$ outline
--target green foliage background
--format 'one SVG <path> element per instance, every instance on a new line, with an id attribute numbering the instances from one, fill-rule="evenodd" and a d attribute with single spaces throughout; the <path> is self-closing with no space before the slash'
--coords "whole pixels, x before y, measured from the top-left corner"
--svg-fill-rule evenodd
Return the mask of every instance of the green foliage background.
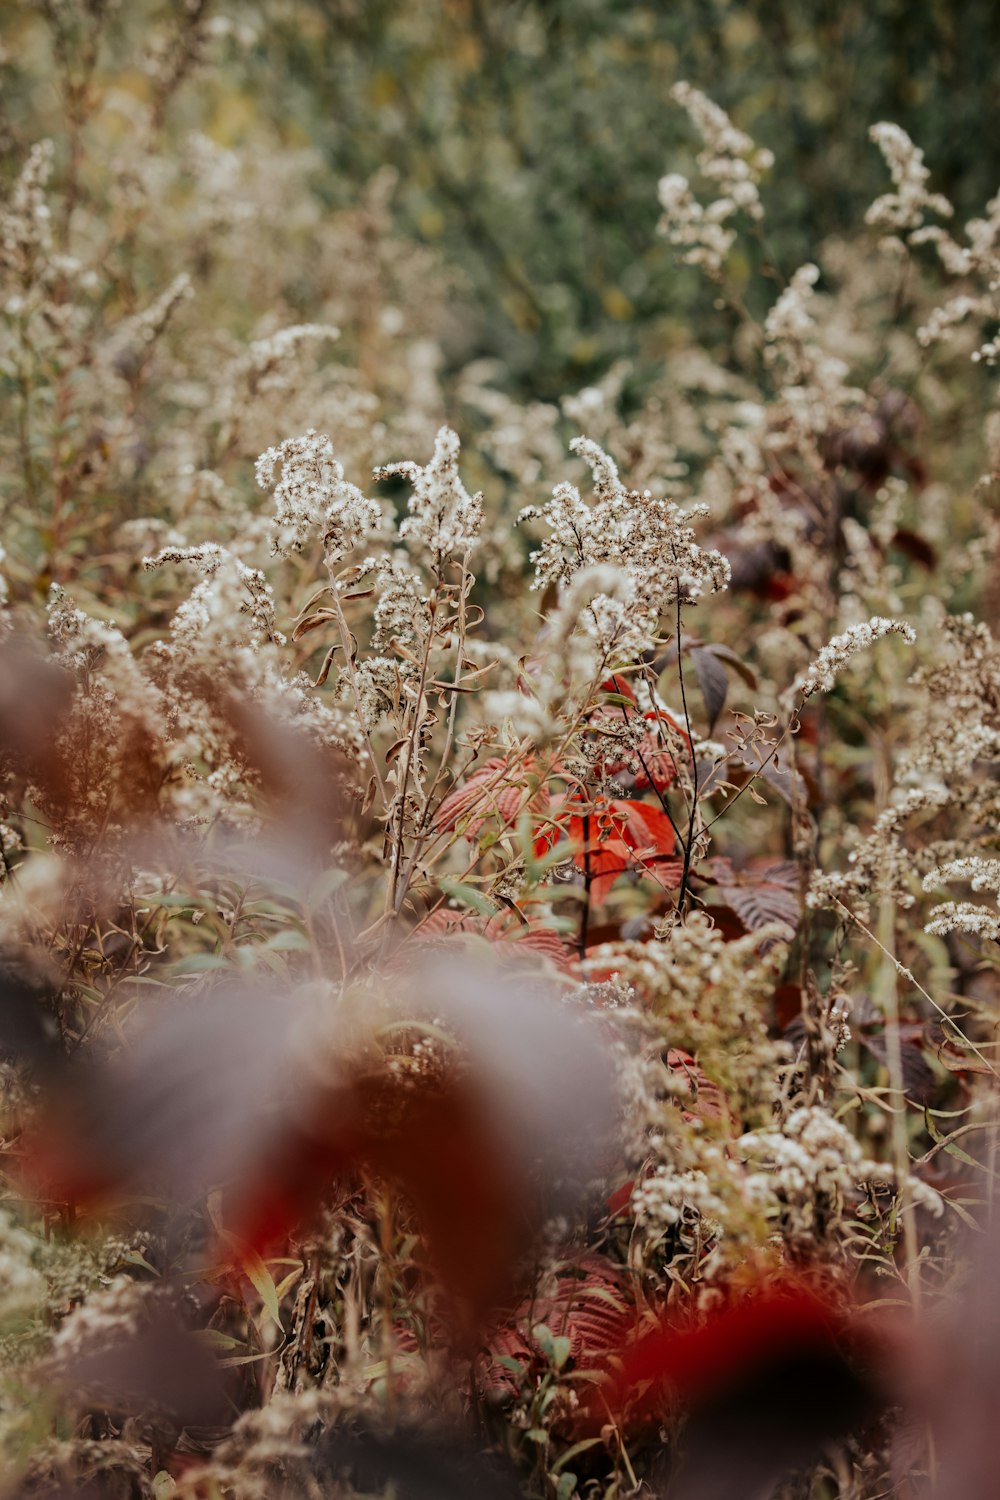
<path id="1" fill-rule="evenodd" d="M 920 143 L 959 215 L 977 212 L 1000 183 L 1000 160 L 968 146 L 971 135 L 990 140 L 1000 123 L 1000 8 L 989 0 L 855 0 L 851 3 L 695 0 L 649 6 L 601 0 L 433 0 L 415 7 L 405 0 L 330 0 L 265 8 L 266 30 L 253 61 L 256 86 L 279 122 L 301 121 L 327 154 L 332 174 L 321 190 L 336 197 L 388 161 L 400 174 L 399 208 L 409 233 L 436 241 L 472 284 L 477 309 L 462 353 L 501 355 L 525 394 L 552 397 L 642 341 L 651 357 L 669 351 L 671 323 L 699 306 L 707 319 L 712 308 L 696 276 L 679 274 L 668 247 L 655 236 L 657 179 L 668 170 L 688 170 L 693 150 L 690 126 L 666 101 L 670 84 L 683 77 L 710 94 L 756 141 L 773 149 L 782 191 L 769 194 L 769 249 L 787 274 L 828 235 L 853 232 L 884 183 L 884 167 L 866 138 L 869 124 L 891 118 Z M 269 83 L 276 65 L 288 74 L 289 94 L 278 97 Z"/>
<path id="2" fill-rule="evenodd" d="M 655 6 L 609 0 L 297 0 L 268 0 L 238 7 L 232 17 L 256 33 L 250 48 L 233 47 L 229 68 L 199 75 L 185 102 L 209 132 L 231 145 L 267 117 L 285 143 L 319 145 L 328 166 L 314 188 L 332 207 L 352 204 L 375 172 L 388 165 L 399 174 L 394 208 L 402 234 L 431 244 L 457 269 L 469 295 L 445 342 L 455 366 L 481 354 L 502 359 L 515 394 L 551 398 L 596 376 L 621 354 L 657 362 L 668 356 L 681 322 L 718 346 L 730 333 L 698 276 L 678 269 L 669 246 L 656 235 L 658 178 L 667 170 L 689 171 L 695 146 L 689 124 L 666 96 L 681 77 L 709 93 L 761 144 L 774 150 L 780 192 L 768 192 L 768 242 L 759 249 L 787 274 L 827 236 L 855 231 L 867 205 L 884 187 L 884 166 L 866 137 L 870 123 L 891 118 L 923 146 L 937 186 L 953 200 L 960 218 L 979 211 L 1000 182 L 1000 159 L 982 144 L 1000 137 L 1000 8 L 991 0 L 800 0 L 785 6 L 770 0 L 680 0 Z M 8 138 L 27 116 L 42 116 L 55 81 L 41 85 L 31 4 L 4 7 L 3 125 Z M 138 0 L 121 8 L 114 24 L 117 65 L 138 54 L 155 18 L 173 7 Z"/>

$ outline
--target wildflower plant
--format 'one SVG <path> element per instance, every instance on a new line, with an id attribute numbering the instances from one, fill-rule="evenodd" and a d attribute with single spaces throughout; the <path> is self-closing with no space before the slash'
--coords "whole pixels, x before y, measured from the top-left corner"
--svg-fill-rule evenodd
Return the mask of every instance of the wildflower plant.
<path id="1" fill-rule="evenodd" d="M 834 1373 L 857 1405 L 778 1425 L 765 1480 L 798 1463 L 847 1494 L 878 1494 L 895 1460 L 861 1422 L 906 1401 L 884 1349 L 865 1364 L 865 1305 L 902 1305 L 927 1346 L 927 1303 L 950 1291 L 960 1234 L 990 1219 L 999 865 L 995 782 L 1000 682 L 993 610 L 996 470 L 952 474 L 938 443 L 993 356 L 994 205 L 956 241 L 920 152 L 896 126 L 874 131 L 894 184 L 868 216 L 892 245 L 834 246 L 789 274 L 758 319 L 731 275 L 741 232 L 761 247 L 773 158 L 693 86 L 672 90 L 701 138 L 699 194 L 673 171 L 659 184 L 665 240 L 706 274 L 734 320 L 734 359 L 721 367 L 692 346 L 638 403 L 626 401 L 627 369 L 525 410 L 481 364 L 451 371 L 433 341 L 454 289 L 428 252 L 395 239 L 385 174 L 353 209 L 319 214 L 304 161 L 265 126 L 247 153 L 182 127 L 186 76 L 230 36 L 194 4 L 159 22 L 138 91 L 68 87 L 100 51 L 111 6 L 42 7 L 67 83 L 67 139 L 24 148 L 0 220 L 0 360 L 11 398 L 1 485 L 7 510 L 0 651 L 0 890 L 5 1264 L 0 1442 L 6 1483 L 40 1496 L 102 1476 L 146 1494 L 233 1495 L 388 1485 L 419 1460 L 448 1486 L 494 1482 L 500 1454 L 526 1494 L 564 1499 L 637 1493 L 669 1453 L 697 1465 L 699 1431 L 739 1381 L 781 1381 L 801 1356 Z M 120 134 L 122 112 L 135 124 L 114 172 L 100 172 L 85 143 Z M 968 291 L 917 277 L 927 254 Z M 744 1440 L 737 1420 L 718 1439 L 735 1466 Z M 968 319 L 977 329 L 955 356 L 946 339 Z"/>

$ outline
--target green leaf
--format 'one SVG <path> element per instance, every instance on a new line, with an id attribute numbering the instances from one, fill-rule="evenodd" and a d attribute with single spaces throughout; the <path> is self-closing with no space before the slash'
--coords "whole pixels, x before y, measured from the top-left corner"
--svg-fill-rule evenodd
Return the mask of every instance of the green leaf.
<path id="1" fill-rule="evenodd" d="M 570 1338 L 564 1335 L 553 1338 L 553 1363 L 557 1369 L 561 1369 L 566 1363 L 570 1356 L 572 1345 Z"/>
<path id="2" fill-rule="evenodd" d="M 438 883 L 441 890 L 448 896 L 475 911 L 479 914 L 488 917 L 497 915 L 499 908 L 483 896 L 473 887 L 464 883 L 445 879 L 441 879 Z"/>
<path id="3" fill-rule="evenodd" d="M 242 1341 L 215 1328 L 210 1328 L 197 1331 L 195 1336 L 198 1341 L 218 1351 L 230 1352 L 236 1349 L 245 1349 L 247 1345 Z"/>
<path id="4" fill-rule="evenodd" d="M 282 1328 L 278 1295 L 274 1281 L 263 1260 L 255 1252 L 245 1249 L 240 1254 L 241 1268 L 259 1295 L 266 1310 L 277 1326 Z"/>
<path id="5" fill-rule="evenodd" d="M 602 1441 L 598 1436 L 579 1441 L 564 1452 L 550 1470 L 552 1476 L 558 1475 L 565 1465 L 578 1455 L 589 1450 L 596 1445 L 600 1445 Z M 575 1483 L 577 1478 L 574 1474 L 573 1478 Z"/>
<path id="6" fill-rule="evenodd" d="M 230 967 L 230 961 L 222 955 L 213 953 L 192 954 L 171 965 L 171 972 L 180 976 Z"/>
<path id="7" fill-rule="evenodd" d="M 539 1323 L 532 1329 L 533 1336 L 550 1364 L 557 1370 L 562 1368 L 570 1356 L 572 1345 L 570 1339 L 564 1335 L 554 1336 L 546 1324 Z"/>
<path id="8" fill-rule="evenodd" d="M 318 877 L 310 886 L 306 898 L 306 905 L 310 911 L 314 911 L 323 905 L 326 900 L 340 889 L 347 879 L 347 871 L 341 868 L 331 868 Z"/>
<path id="9" fill-rule="evenodd" d="M 310 941 L 307 935 L 301 930 L 290 928 L 279 932 L 267 940 L 266 947 L 272 951 L 297 951 L 308 950 L 310 946 Z"/>

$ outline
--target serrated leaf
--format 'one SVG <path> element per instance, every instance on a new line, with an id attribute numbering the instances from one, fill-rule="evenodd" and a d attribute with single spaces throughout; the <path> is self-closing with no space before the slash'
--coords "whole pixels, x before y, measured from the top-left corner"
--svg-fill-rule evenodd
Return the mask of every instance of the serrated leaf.
<path id="1" fill-rule="evenodd" d="M 799 893 L 790 889 L 784 882 L 765 879 L 735 883 L 719 883 L 719 893 L 737 915 L 751 933 L 773 922 L 780 922 L 793 931 L 797 928 L 800 912 Z"/>

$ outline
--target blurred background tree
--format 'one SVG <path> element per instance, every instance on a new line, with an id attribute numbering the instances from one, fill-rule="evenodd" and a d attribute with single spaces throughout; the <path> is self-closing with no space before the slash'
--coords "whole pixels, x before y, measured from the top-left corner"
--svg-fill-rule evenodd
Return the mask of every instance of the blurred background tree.
<path id="1" fill-rule="evenodd" d="M 399 172 L 397 206 L 409 234 L 436 243 L 468 278 L 475 307 L 456 357 L 501 357 L 521 394 L 551 398 L 641 346 L 655 359 L 669 350 L 671 322 L 712 311 L 698 278 L 681 273 L 657 234 L 656 182 L 666 170 L 689 170 L 696 143 L 687 120 L 667 101 L 670 85 L 684 77 L 716 99 L 777 160 L 768 200 L 769 251 L 787 275 L 827 236 L 856 231 L 867 204 L 885 188 L 885 167 L 866 137 L 869 125 L 886 117 L 902 125 L 924 149 L 936 183 L 968 217 L 1000 186 L 998 154 L 967 149 L 971 135 L 994 139 L 1000 120 L 1000 7 L 992 0 L 802 0 L 788 7 L 769 0 L 677 0 L 657 6 L 622 0 L 334 0 L 287 0 L 261 7 L 262 32 L 252 63 L 260 92 L 279 120 L 295 119 L 324 148 L 332 173 L 319 189 L 335 200 L 387 162 Z M 287 72 L 288 89 L 273 87 L 275 68 Z"/>
<path id="2" fill-rule="evenodd" d="M 284 145 L 318 147 L 328 168 L 315 177 L 315 190 L 332 209 L 354 206 L 374 174 L 388 165 L 398 176 L 393 208 L 399 233 L 432 247 L 459 275 L 468 293 L 442 339 L 452 369 L 480 356 L 499 359 L 512 395 L 550 399 L 593 380 L 624 354 L 642 368 L 660 365 L 680 339 L 722 344 L 733 329 L 696 273 L 682 270 L 657 230 L 657 179 L 667 171 L 690 172 L 697 144 L 685 115 L 668 101 L 669 86 L 684 77 L 716 99 L 776 159 L 768 201 L 768 242 L 758 252 L 787 275 L 828 236 L 855 232 L 867 205 L 886 185 L 884 165 L 866 133 L 881 118 L 898 122 L 925 151 L 935 186 L 952 198 L 961 217 L 978 212 L 1000 183 L 999 155 L 967 144 L 1000 138 L 1000 7 L 992 0 L 797 0 L 676 0 L 659 6 L 624 0 L 259 0 L 243 4 L 94 0 L 9 6 L 0 22 L 4 68 L 0 129 L 11 144 L 56 101 L 58 58 L 47 62 L 38 17 L 62 24 L 75 71 L 62 107 L 79 105 L 91 83 L 138 58 L 152 18 L 198 10 L 230 21 L 229 64 L 198 73 L 196 56 L 177 59 L 195 80 L 179 97 L 183 117 L 227 145 L 241 146 L 268 121 Z M 88 57 L 88 28 L 100 20 L 100 56 Z M 734 261 L 731 276 L 750 283 L 751 265 Z"/>

